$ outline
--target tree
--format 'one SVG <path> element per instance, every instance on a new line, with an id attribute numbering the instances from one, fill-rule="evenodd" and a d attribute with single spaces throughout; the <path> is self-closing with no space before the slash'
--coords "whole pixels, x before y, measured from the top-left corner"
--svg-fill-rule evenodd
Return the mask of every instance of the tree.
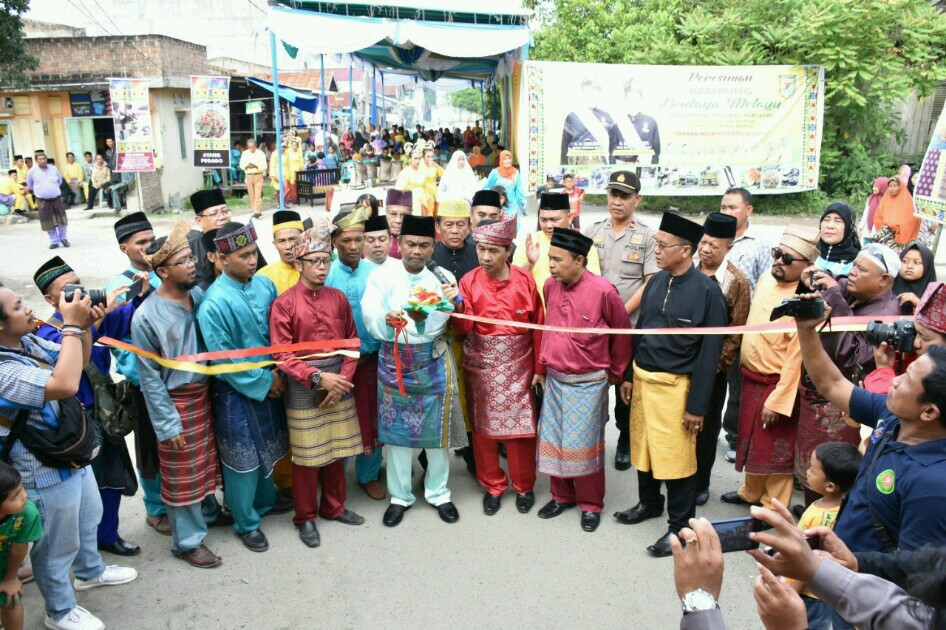
<path id="1" fill-rule="evenodd" d="M 848 194 L 887 170 L 890 157 L 881 153 L 890 134 L 902 135 L 894 105 L 914 91 L 920 96 L 929 96 L 946 77 L 946 16 L 934 9 L 927 0 L 721 0 L 711 3 L 686 0 L 528 0 L 542 18 L 531 58 L 541 60 L 642 64 L 717 65 L 818 64 L 825 68 L 825 113 L 821 159 L 823 187 L 830 193 Z"/>
<path id="2" fill-rule="evenodd" d="M 480 117 L 483 112 L 483 101 L 481 91 L 476 88 L 470 88 L 450 93 L 451 104 L 456 108 L 471 112 Z M 485 90 L 485 97 L 486 115 L 489 116 L 492 111 L 493 102 L 498 96 L 495 88 Z"/>
<path id="3" fill-rule="evenodd" d="M 36 58 L 27 53 L 23 39 L 21 14 L 29 9 L 29 0 L 0 0 L 0 58 L 3 62 L 0 66 L 0 85 L 11 87 L 24 87 L 29 85 L 30 80 L 25 71 L 37 69 L 39 64 Z"/>

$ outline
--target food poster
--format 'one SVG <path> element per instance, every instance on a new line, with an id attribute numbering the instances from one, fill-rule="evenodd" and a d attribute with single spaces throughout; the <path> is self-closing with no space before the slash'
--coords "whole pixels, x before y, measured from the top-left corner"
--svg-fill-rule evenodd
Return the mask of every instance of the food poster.
<path id="1" fill-rule="evenodd" d="M 192 137 L 193 143 L 194 166 L 200 168 L 226 168 L 230 166 L 230 123 L 229 100 L 229 77 L 209 76 L 191 76 Z"/>

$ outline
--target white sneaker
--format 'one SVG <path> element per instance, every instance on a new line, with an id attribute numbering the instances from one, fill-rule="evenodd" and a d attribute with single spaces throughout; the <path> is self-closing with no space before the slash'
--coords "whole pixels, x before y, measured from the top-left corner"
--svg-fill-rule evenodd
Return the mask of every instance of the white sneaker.
<path id="1" fill-rule="evenodd" d="M 725 457 L 725 461 L 732 463 L 736 461 L 736 450 L 731 448 L 726 450 Z"/>
<path id="2" fill-rule="evenodd" d="M 114 565 L 108 565 L 103 573 L 98 578 L 90 580 L 83 580 L 77 577 L 74 581 L 74 589 L 77 591 L 82 591 L 101 586 L 119 585 L 129 583 L 135 580 L 138 576 L 138 572 L 133 568 Z"/>
<path id="3" fill-rule="evenodd" d="M 45 628 L 52 630 L 104 630 L 105 626 L 103 622 L 87 610 L 80 606 L 76 606 L 63 617 L 57 621 L 48 616 L 45 619 Z"/>

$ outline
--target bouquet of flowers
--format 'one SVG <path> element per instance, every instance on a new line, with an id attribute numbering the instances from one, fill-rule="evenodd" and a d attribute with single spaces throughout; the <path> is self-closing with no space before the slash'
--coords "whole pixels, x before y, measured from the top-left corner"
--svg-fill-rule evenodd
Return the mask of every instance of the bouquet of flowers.
<path id="1" fill-rule="evenodd" d="M 437 293 L 429 291 L 421 287 L 417 287 L 412 292 L 407 302 L 402 308 L 406 311 L 420 312 L 429 315 L 435 311 L 454 312 L 454 305 Z"/>

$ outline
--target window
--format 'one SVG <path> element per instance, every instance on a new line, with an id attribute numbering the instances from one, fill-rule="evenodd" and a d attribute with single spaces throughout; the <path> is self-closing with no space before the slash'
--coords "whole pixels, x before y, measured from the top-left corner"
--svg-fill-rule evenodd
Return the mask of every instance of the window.
<path id="1" fill-rule="evenodd" d="M 180 145 L 181 159 L 185 160 L 187 159 L 186 140 L 184 117 L 184 113 L 177 113 L 177 119 Z"/>

